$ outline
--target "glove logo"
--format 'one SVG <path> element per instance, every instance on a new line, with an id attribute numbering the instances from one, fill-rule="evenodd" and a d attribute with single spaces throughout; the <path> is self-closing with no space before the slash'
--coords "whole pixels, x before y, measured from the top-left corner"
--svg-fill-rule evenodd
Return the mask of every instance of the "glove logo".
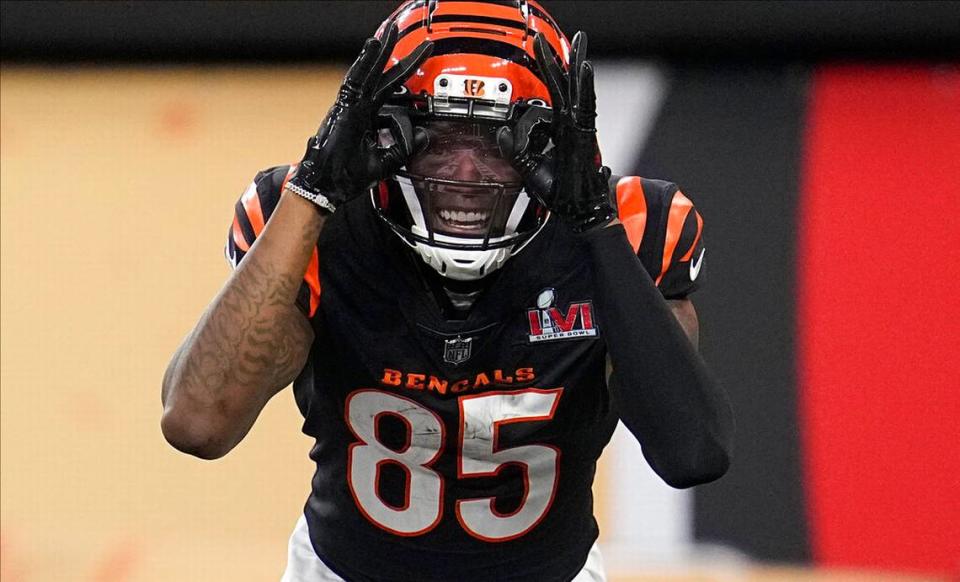
<path id="1" fill-rule="evenodd" d="M 540 293 L 537 299 L 537 307 L 527 310 L 529 329 L 529 342 L 533 343 L 572 338 L 579 338 L 595 336 L 599 333 L 593 321 L 593 307 L 591 301 L 579 301 L 569 304 L 566 310 L 562 311 L 554 305 L 556 298 L 555 289 L 547 288 Z"/>

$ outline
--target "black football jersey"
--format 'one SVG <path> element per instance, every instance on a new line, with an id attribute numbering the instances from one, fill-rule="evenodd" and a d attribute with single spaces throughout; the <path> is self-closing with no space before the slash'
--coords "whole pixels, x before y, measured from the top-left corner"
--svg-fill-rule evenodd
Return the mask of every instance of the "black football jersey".
<path id="1" fill-rule="evenodd" d="M 598 312 L 592 301 L 595 282 L 582 241 L 552 219 L 524 250 L 493 275 L 464 320 L 448 320 L 420 274 L 419 260 L 378 218 L 368 198 L 361 197 L 345 204 L 327 221 L 310 264 L 298 303 L 311 318 L 316 335 L 307 364 L 294 384 L 296 401 L 305 418 L 303 430 L 317 441 L 310 454 L 317 467 L 305 512 L 314 549 L 326 564 L 346 580 L 570 580 L 579 572 L 599 531 L 593 515 L 591 486 L 597 460 L 615 428 L 618 415 L 607 390 L 604 322 L 618 314 Z M 666 297 L 683 297 L 694 288 L 702 258 L 702 219 L 673 184 L 628 176 L 616 182 L 617 207 L 632 245 Z M 226 251 L 232 262 L 241 260 L 277 203 L 289 167 L 279 167 L 260 173 L 238 204 Z"/>

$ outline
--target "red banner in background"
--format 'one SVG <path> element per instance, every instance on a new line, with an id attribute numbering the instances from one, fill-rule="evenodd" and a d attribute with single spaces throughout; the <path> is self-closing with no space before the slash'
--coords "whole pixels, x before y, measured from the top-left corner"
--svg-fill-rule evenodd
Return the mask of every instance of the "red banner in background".
<path id="1" fill-rule="evenodd" d="M 799 389 L 812 548 L 817 563 L 833 566 L 862 566 L 933 572 L 960 572 L 960 229 L 960 69 L 954 66 L 835 66 L 814 73 L 810 97 L 798 259 Z"/>

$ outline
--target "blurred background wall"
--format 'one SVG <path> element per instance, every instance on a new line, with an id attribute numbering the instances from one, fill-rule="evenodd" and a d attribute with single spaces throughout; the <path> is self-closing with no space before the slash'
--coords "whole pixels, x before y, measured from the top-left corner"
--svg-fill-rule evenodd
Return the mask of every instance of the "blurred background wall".
<path id="1" fill-rule="evenodd" d="M 702 351 L 731 394 L 738 417 L 737 457 L 728 477 L 692 492 L 671 491 L 647 470 L 631 437 L 620 432 L 605 455 L 596 488 L 603 543 L 614 579 L 797 579 L 809 576 L 871 580 L 899 575 L 936 580 L 960 574 L 960 380 L 960 309 L 953 283 L 960 274 L 956 218 L 960 208 L 960 4 L 942 2 L 554 2 L 544 3 L 568 33 L 586 29 L 598 67 L 601 143 L 606 163 L 618 171 L 679 182 L 705 216 L 709 249 L 703 290 L 695 296 L 702 324 Z M 258 169 L 299 159 L 304 141 L 330 104 L 345 65 L 396 2 L 3 2 L 0 17 L 0 194 L 2 293 L 0 574 L 3 580 L 277 580 L 285 562 L 286 539 L 307 494 L 309 445 L 288 390 L 275 399 L 239 449 L 211 464 L 174 453 L 159 435 L 159 383 L 167 359 L 228 273 L 220 251 L 235 201 Z M 754 563 L 815 567 L 812 571 L 754 568 Z"/>

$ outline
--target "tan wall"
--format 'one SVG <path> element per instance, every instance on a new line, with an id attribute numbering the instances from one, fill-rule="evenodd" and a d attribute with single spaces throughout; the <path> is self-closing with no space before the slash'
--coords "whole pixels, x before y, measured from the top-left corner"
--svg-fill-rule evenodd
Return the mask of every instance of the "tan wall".
<path id="1" fill-rule="evenodd" d="M 41 71 L 3 68 L 0 109 L 2 185 L 2 503 L 3 581 L 76 580 L 265 580 L 278 578 L 285 561 L 285 541 L 304 501 L 309 480 L 308 441 L 299 431 L 301 420 L 288 390 L 272 401 L 247 439 L 226 459 L 210 464 L 173 452 L 158 430 L 160 381 L 167 359 L 229 272 L 221 251 L 235 201 L 258 169 L 299 159 L 306 136 L 313 131 L 335 92 L 340 71 L 190 70 Z"/>
<path id="2" fill-rule="evenodd" d="M 286 540 L 306 496 L 311 469 L 306 454 L 310 444 L 299 431 L 301 420 L 288 390 L 272 401 L 246 440 L 226 458 L 209 464 L 177 453 L 165 444 L 158 429 L 160 380 L 168 358 L 228 273 L 221 251 L 234 202 L 258 169 L 299 159 L 304 142 L 331 102 L 341 72 L 330 69 L 5 69 L 0 70 L 0 215 L 2 279 L 2 343 L 0 421 L 2 528 L 0 532 L 0 576 L 4 582 L 75 581 L 104 582 L 256 581 L 277 580 L 285 563 Z M 752 575 L 740 570 L 720 576 L 725 580 L 808 580 L 808 575 L 780 570 Z M 715 576 L 649 573 L 643 580 L 713 580 Z M 833 580 L 877 580 L 875 575 L 853 575 Z"/>

